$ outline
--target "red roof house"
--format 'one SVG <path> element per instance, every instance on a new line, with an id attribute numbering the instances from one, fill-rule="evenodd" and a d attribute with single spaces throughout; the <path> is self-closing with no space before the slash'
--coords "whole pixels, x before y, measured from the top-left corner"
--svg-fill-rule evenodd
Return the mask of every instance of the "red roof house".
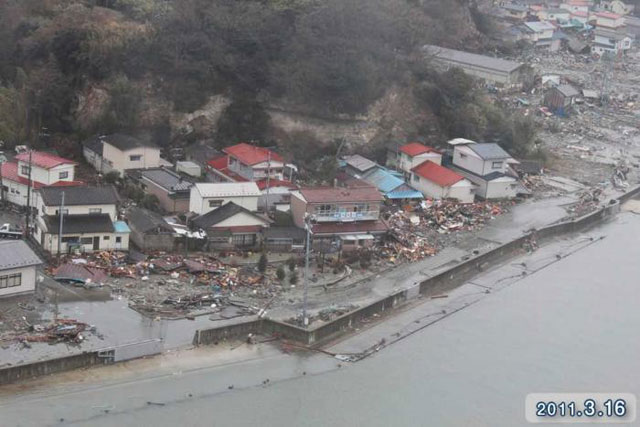
<path id="1" fill-rule="evenodd" d="M 411 183 L 415 188 L 423 193 L 427 197 L 437 199 L 450 198 L 454 198 L 464 203 L 471 203 L 474 199 L 474 185 L 464 177 L 453 171 L 430 161 L 425 161 L 411 170 L 412 174 Z"/>

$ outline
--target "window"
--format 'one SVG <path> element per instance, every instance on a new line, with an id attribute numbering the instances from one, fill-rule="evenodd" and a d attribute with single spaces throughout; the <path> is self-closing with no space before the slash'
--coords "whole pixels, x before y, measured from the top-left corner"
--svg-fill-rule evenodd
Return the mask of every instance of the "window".
<path id="1" fill-rule="evenodd" d="M 67 215 L 69 214 L 69 210 L 67 209 L 63 209 L 62 212 L 63 215 Z M 60 211 L 58 208 L 56 211 L 56 215 L 60 216 Z"/>
<path id="2" fill-rule="evenodd" d="M 360 203 L 358 204 L 356 204 L 353 209 L 353 212 L 365 212 L 369 210 L 369 206 L 368 204 Z"/>
<path id="3" fill-rule="evenodd" d="M 100 208 L 90 208 L 89 210 L 89 214 L 100 214 L 102 213 L 102 209 Z"/>
<path id="4" fill-rule="evenodd" d="M 59 172 L 59 178 L 60 180 L 65 179 L 67 179 L 69 176 L 69 172 L 67 171 L 63 172 Z"/>
<path id="5" fill-rule="evenodd" d="M 88 245 L 93 243 L 93 238 L 91 237 L 84 237 L 80 239 L 80 243 L 83 245 Z"/>
<path id="6" fill-rule="evenodd" d="M 492 169 L 501 169 L 502 167 L 503 162 L 501 161 L 495 161 L 493 162 L 492 163 Z"/>
<path id="7" fill-rule="evenodd" d="M 140 161 L 142 159 L 142 155 L 130 155 L 129 157 L 130 161 Z"/>
<path id="8" fill-rule="evenodd" d="M 103 236 L 103 240 L 107 241 L 110 240 L 110 236 Z"/>
<path id="9" fill-rule="evenodd" d="M 29 175 L 29 170 L 30 170 L 29 166 L 25 165 L 24 165 L 22 166 L 21 167 L 21 174 L 24 175 Z"/>
<path id="10" fill-rule="evenodd" d="M 11 287 L 16 287 L 21 286 L 21 273 L 17 273 L 19 274 L 15 274 L 0 276 L 0 289 Z"/>
<path id="11" fill-rule="evenodd" d="M 116 239 L 116 243 L 121 243 L 122 238 L 119 236 L 117 236 Z"/>
<path id="12" fill-rule="evenodd" d="M 209 203 L 209 207 L 214 207 L 216 208 L 222 206 L 222 200 L 209 200 L 208 205 Z"/>
<path id="13" fill-rule="evenodd" d="M 69 236 L 67 237 L 62 237 L 61 243 L 78 243 L 79 241 L 79 237 L 77 236 Z"/>
<path id="14" fill-rule="evenodd" d="M 324 204 L 322 205 L 316 206 L 315 210 L 318 215 L 322 216 L 326 216 L 331 215 L 333 210 L 333 206 L 328 204 Z"/>
<path id="15" fill-rule="evenodd" d="M 417 182 L 421 181 L 420 180 L 420 177 L 418 175 L 414 174 L 413 175 L 413 180 Z"/>

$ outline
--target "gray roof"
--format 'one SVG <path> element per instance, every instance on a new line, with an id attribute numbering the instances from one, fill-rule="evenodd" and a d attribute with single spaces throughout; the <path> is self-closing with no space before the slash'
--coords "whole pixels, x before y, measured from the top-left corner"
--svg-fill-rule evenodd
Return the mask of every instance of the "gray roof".
<path id="1" fill-rule="evenodd" d="M 524 12 L 528 11 L 528 7 L 523 5 L 515 4 L 507 3 L 509 4 L 504 4 L 502 7 L 507 10 L 517 11 L 520 12 Z"/>
<path id="2" fill-rule="evenodd" d="M 193 225 L 199 228 L 204 229 L 214 226 L 219 223 L 240 213 L 246 213 L 263 220 L 267 222 L 265 218 L 259 216 L 243 207 L 240 206 L 232 202 L 229 202 L 218 208 L 203 215 L 199 216 L 192 221 Z"/>
<path id="3" fill-rule="evenodd" d="M 547 30 L 555 30 L 555 25 L 554 27 L 551 23 L 544 21 L 533 21 L 529 22 L 525 22 L 524 25 L 528 28 L 535 32 L 541 32 Z"/>
<path id="4" fill-rule="evenodd" d="M 103 142 L 106 142 L 122 151 L 125 151 L 133 148 L 144 147 L 158 147 L 153 143 L 148 141 L 144 141 L 128 135 L 121 134 L 115 133 L 117 134 L 95 136 L 87 140 L 83 143 L 84 147 L 88 148 L 101 155 L 103 151 Z"/>
<path id="5" fill-rule="evenodd" d="M 560 85 L 555 88 L 566 97 L 571 97 L 578 96 L 579 92 L 574 88 L 571 85 L 565 84 L 564 85 Z"/>
<path id="6" fill-rule="evenodd" d="M 425 45 L 422 50 L 428 55 L 432 55 L 438 59 L 453 63 L 472 65 L 496 71 L 511 73 L 521 67 L 521 63 L 488 56 L 475 54 L 468 52 L 450 49 L 432 45 Z"/>
<path id="7" fill-rule="evenodd" d="M 140 176 L 149 180 L 168 191 L 188 191 L 193 186 L 192 182 L 184 178 L 180 175 L 162 168 L 155 169 L 149 169 L 140 171 Z"/>
<path id="8" fill-rule="evenodd" d="M 44 187 L 39 190 L 43 201 L 46 206 L 58 206 L 61 204 L 62 192 L 65 194 L 64 203 L 66 206 L 81 205 L 103 205 L 116 204 L 119 200 L 117 193 L 114 187 L 110 185 L 101 187 L 76 186 L 56 187 Z"/>
<path id="9" fill-rule="evenodd" d="M 42 261 L 30 247 L 23 240 L 2 240 L 0 243 L 0 270 L 4 270 L 29 266 L 42 264 Z"/>
<path id="10" fill-rule="evenodd" d="M 141 208 L 133 207 L 128 210 L 126 215 L 128 222 L 132 228 L 141 233 L 146 233 L 152 230 L 158 230 L 166 232 L 174 232 L 174 229 L 157 213 Z"/>
<path id="11" fill-rule="evenodd" d="M 482 143 L 478 144 L 471 144 L 466 146 L 480 156 L 484 160 L 500 159 L 504 159 L 511 158 L 509 154 L 496 143 Z"/>
<path id="12" fill-rule="evenodd" d="M 63 235 L 73 234 L 94 233 L 111 233 L 115 230 L 109 214 L 73 214 L 71 215 L 64 215 L 63 220 Z M 47 225 L 47 229 L 57 234 L 59 223 L 59 216 L 44 216 L 43 218 Z"/>
<path id="13" fill-rule="evenodd" d="M 376 163 L 360 155 L 357 154 L 355 155 L 348 156 L 344 158 L 347 165 L 348 165 L 359 171 L 364 172 L 377 166 Z"/>

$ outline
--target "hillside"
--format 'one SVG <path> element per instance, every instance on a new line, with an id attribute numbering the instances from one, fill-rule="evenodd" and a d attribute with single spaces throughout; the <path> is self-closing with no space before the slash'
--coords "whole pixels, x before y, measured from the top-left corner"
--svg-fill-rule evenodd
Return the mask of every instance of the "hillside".
<path id="1" fill-rule="evenodd" d="M 416 48 L 426 43 L 471 49 L 480 47 L 485 39 L 476 27 L 477 15 L 466 0 L 30 0 L 4 0 L 0 1 L 0 138 L 9 146 L 17 143 L 52 144 L 72 150 L 82 138 L 95 133 L 124 132 L 151 137 L 162 145 L 185 144 L 206 138 L 218 147 L 244 140 L 281 145 L 327 143 L 346 137 L 353 143 L 445 135 L 452 132 L 450 115 L 443 113 L 443 99 L 450 108 L 472 108 L 465 104 L 479 102 L 469 86 L 465 95 L 455 100 L 431 83 L 440 77 L 424 73 L 428 66 L 415 56 Z"/>

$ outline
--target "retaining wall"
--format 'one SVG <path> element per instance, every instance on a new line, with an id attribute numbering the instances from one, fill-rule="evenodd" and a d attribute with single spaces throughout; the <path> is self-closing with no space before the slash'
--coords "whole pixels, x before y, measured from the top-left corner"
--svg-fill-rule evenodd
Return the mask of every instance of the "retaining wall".
<path id="1" fill-rule="evenodd" d="M 314 328 L 306 329 L 271 319 L 254 319 L 241 323 L 197 331 L 193 340 L 193 345 L 202 345 L 211 344 L 221 340 L 235 338 L 244 338 L 250 333 L 272 334 L 308 345 L 315 344 L 332 339 L 350 329 L 357 322 L 392 309 L 419 294 L 409 289 L 401 291 L 339 317 L 332 321 Z M 470 259 L 419 283 L 419 293 L 425 295 L 437 294 L 457 287 L 496 263 L 506 261 L 522 252 L 523 245 L 530 237 L 540 241 L 563 234 L 575 232 L 600 223 L 620 211 L 620 204 L 640 194 L 640 185 L 616 199 L 617 203 L 612 204 L 577 219 L 541 228 L 519 238 Z M 104 351 L 95 351 L 0 369 L 0 385 L 17 381 L 69 370 L 111 363 L 111 359 L 105 356 Z"/>

